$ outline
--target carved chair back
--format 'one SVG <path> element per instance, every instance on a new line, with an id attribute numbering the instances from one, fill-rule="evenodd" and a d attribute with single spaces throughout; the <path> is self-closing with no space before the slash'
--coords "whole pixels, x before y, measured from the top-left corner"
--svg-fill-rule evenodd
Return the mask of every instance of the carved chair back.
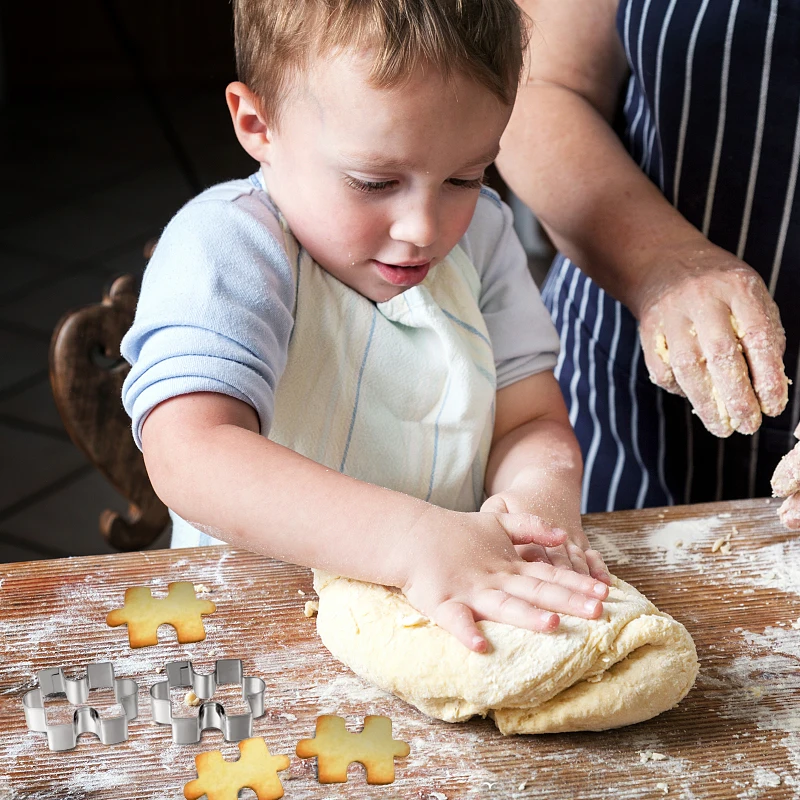
<path id="1" fill-rule="evenodd" d="M 101 534 L 113 547 L 126 551 L 144 549 L 155 540 L 168 523 L 168 511 L 153 490 L 146 471 L 143 458 L 132 437 L 129 418 L 121 403 L 121 387 L 130 367 L 120 354 L 121 339 L 132 323 L 138 295 L 138 280 L 129 274 L 115 279 L 101 302 L 69 312 L 58 323 L 51 339 L 49 364 L 51 385 L 55 402 L 67 432 L 74 443 L 111 483 L 129 502 L 128 517 L 107 509 L 101 513 L 99 524 Z"/>

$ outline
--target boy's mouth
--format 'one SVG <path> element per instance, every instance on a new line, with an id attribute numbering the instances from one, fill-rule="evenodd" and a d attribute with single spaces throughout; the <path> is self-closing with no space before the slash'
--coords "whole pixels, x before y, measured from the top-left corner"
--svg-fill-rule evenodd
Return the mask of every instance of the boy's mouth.
<path id="1" fill-rule="evenodd" d="M 393 285 L 410 287 L 421 283 L 427 275 L 431 266 L 431 261 L 420 263 L 404 265 L 390 264 L 375 260 L 373 260 L 379 273 L 385 280 Z"/>

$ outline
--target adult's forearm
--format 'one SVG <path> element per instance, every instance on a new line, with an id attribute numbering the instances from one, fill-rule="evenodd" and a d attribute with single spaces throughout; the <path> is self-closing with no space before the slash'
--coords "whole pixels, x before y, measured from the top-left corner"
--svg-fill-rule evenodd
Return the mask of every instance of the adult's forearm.
<path id="1" fill-rule="evenodd" d="M 648 282 L 664 253 L 698 239 L 702 235 L 675 210 L 627 153 L 606 120 L 583 96 L 561 85 L 533 81 L 520 89 L 512 119 L 503 139 L 498 168 L 513 191 L 531 208 L 549 232 L 556 246 L 610 293 L 638 315 Z"/>

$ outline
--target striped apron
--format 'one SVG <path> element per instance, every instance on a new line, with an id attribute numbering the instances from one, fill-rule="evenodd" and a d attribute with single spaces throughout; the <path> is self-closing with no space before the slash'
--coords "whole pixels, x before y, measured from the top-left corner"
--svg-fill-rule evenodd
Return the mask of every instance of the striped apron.
<path id="1" fill-rule="evenodd" d="M 563 256 L 557 256 L 542 293 L 560 334 L 562 351 L 556 370 L 585 459 L 583 511 L 597 511 L 770 495 L 769 479 L 779 458 L 795 444 L 792 433 L 800 417 L 800 318 L 794 305 L 800 298 L 800 191 L 796 191 L 800 156 L 800 0 L 620 0 L 617 23 L 631 72 L 616 123 L 617 133 L 633 158 L 678 210 L 714 243 L 741 258 L 760 273 L 780 309 L 787 335 L 786 372 L 792 381 L 787 408 L 778 418 L 764 418 L 759 434 L 719 440 L 706 431 L 685 400 L 651 385 L 638 341 L 637 320 Z"/>

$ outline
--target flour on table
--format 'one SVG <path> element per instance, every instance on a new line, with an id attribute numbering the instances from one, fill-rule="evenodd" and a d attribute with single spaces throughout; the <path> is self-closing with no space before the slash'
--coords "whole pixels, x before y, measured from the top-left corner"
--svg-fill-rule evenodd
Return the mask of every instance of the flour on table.
<path id="1" fill-rule="evenodd" d="M 664 553 L 665 564 L 674 565 L 693 561 L 698 562 L 702 557 L 698 549 L 708 540 L 714 541 L 714 533 L 719 530 L 720 526 L 726 524 L 719 516 L 713 516 L 701 519 L 681 520 L 674 520 L 658 525 L 646 538 L 647 545 L 650 549 Z"/>

